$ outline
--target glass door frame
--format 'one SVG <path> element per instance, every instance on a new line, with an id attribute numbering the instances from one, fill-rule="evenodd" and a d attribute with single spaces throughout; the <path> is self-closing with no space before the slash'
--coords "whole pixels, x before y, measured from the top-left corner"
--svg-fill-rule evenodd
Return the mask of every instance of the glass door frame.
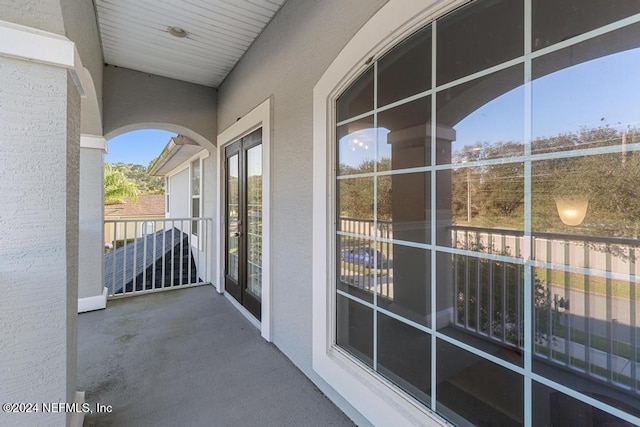
<path id="1" fill-rule="evenodd" d="M 259 320 L 261 319 L 261 310 L 262 298 L 257 296 L 248 290 L 249 286 L 249 273 L 248 269 L 249 259 L 249 208 L 248 195 L 249 167 L 248 163 L 249 151 L 255 147 L 262 146 L 261 128 L 226 146 L 224 152 L 226 169 L 225 174 L 225 237 L 224 256 L 225 260 L 224 267 L 224 279 L 225 291 L 229 293 L 254 316 Z M 228 187 L 229 160 L 237 155 L 238 187 L 238 216 L 237 229 L 234 234 L 237 239 L 237 273 L 235 279 L 228 274 L 229 262 L 228 250 L 230 238 L 229 222 L 229 185 Z"/>
<path id="2" fill-rule="evenodd" d="M 272 341 L 273 332 L 271 268 L 271 212 L 270 189 L 271 163 L 270 156 L 272 127 L 271 123 L 272 111 L 271 99 L 267 99 L 233 123 L 219 134 L 217 138 L 217 209 L 219 221 L 217 225 L 216 288 L 218 292 L 225 295 L 247 319 L 260 329 L 262 337 L 268 341 Z M 226 193 L 225 184 L 226 164 L 225 149 L 228 145 L 249 134 L 259 128 L 262 128 L 262 166 L 263 170 L 262 197 L 262 297 L 261 318 L 260 322 L 233 298 L 224 292 L 225 237 Z"/>

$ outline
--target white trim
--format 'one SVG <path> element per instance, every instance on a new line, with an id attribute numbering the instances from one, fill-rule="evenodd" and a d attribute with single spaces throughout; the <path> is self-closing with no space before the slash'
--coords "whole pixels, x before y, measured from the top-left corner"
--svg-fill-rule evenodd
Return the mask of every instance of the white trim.
<path id="1" fill-rule="evenodd" d="M 331 149 L 335 123 L 333 115 L 335 98 L 352 78 L 369 65 L 369 58 L 377 58 L 387 49 L 431 19 L 462 4 L 463 0 L 450 1 L 434 0 L 389 0 L 356 34 L 335 59 L 315 86 L 313 93 L 313 265 L 312 273 L 313 287 L 313 368 L 321 377 L 374 425 L 447 425 L 446 421 L 422 406 L 402 391 L 333 345 L 335 329 L 334 316 L 334 286 L 327 286 L 333 281 L 329 276 L 333 261 L 329 254 L 333 250 L 328 243 L 334 240 L 331 235 L 332 190 L 333 170 Z"/>
<path id="2" fill-rule="evenodd" d="M 192 156 L 165 174 L 163 175 L 166 177 L 172 177 L 179 173 L 184 171 L 186 169 L 190 169 L 191 163 L 195 160 L 199 158 L 201 161 L 209 157 L 210 155 L 209 151 L 203 147 L 202 150 Z"/>
<path id="3" fill-rule="evenodd" d="M 85 312 L 98 310 L 106 308 L 108 290 L 105 286 L 101 295 L 94 296 L 90 297 L 80 298 L 78 300 L 78 313 L 83 313 Z"/>
<path id="4" fill-rule="evenodd" d="M 0 21 L 0 56 L 10 57 L 56 66 L 67 68 L 74 68 L 76 64 L 75 46 L 73 42 L 63 36 L 4 21 Z"/>
<path id="5" fill-rule="evenodd" d="M 218 195 L 217 210 L 220 219 L 218 223 L 217 260 L 217 289 L 219 293 L 224 293 L 224 239 L 225 235 L 224 202 L 224 169 L 225 162 L 224 147 L 258 128 L 262 128 L 263 184 L 262 182 L 263 200 L 262 237 L 263 241 L 262 250 L 262 277 L 261 334 L 265 340 L 272 341 L 273 337 L 271 269 L 271 197 L 270 193 L 271 181 L 270 177 L 271 163 L 271 100 L 267 99 L 218 135 L 217 141 L 218 153 Z"/>
<path id="6" fill-rule="evenodd" d="M 230 301 L 235 308 L 254 326 L 259 330 L 261 330 L 261 322 L 257 320 L 253 314 L 252 314 L 243 306 L 231 295 L 227 293 L 224 293 L 225 298 Z"/>
<path id="7" fill-rule="evenodd" d="M 81 135 L 80 140 L 80 147 L 82 148 L 103 150 L 106 154 L 107 148 L 107 143 L 106 139 L 102 136 L 90 135 Z"/>

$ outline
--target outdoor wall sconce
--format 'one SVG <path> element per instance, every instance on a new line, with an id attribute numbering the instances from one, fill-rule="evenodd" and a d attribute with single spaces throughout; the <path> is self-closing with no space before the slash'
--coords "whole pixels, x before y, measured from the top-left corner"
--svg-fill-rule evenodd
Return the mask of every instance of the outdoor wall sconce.
<path id="1" fill-rule="evenodd" d="M 589 201 L 587 197 L 573 196 L 566 197 L 556 197 L 555 200 L 559 217 L 564 224 L 571 226 L 576 226 L 581 224 L 585 218 Z"/>

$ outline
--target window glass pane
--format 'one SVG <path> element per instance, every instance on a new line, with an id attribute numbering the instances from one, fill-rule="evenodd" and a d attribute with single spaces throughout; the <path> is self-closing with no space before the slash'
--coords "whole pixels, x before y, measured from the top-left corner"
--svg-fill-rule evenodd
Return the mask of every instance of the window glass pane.
<path id="1" fill-rule="evenodd" d="M 497 426 L 514 426 L 523 425 L 523 380 L 522 376 L 441 340 L 437 340 L 437 356 L 436 365 L 437 385 L 436 394 L 438 403 L 437 410 L 458 425 L 466 425 L 470 423 L 474 425 Z"/>
<path id="2" fill-rule="evenodd" d="M 378 114 L 378 126 L 380 130 L 378 141 L 378 170 L 401 169 L 431 165 L 431 128 L 430 124 L 431 104 L 430 97 L 425 97 L 382 112 Z"/>
<path id="3" fill-rule="evenodd" d="M 350 236 L 337 236 L 338 252 L 337 267 L 337 288 L 367 302 L 373 302 L 373 293 L 376 286 L 376 266 L 378 263 L 381 267 L 384 262 L 380 257 L 381 251 L 374 255 L 375 251 L 375 245 L 373 240 L 352 237 Z M 372 224 L 344 224 L 345 229 L 370 226 Z M 386 286 L 380 284 L 382 277 L 378 276 L 378 285 L 387 292 L 389 292 L 389 284 L 385 282 Z M 349 220 L 342 220 L 343 223 L 348 223 L 352 221 Z"/>
<path id="4" fill-rule="evenodd" d="M 377 300 L 378 306 L 402 316 L 415 322 L 431 327 L 431 254 L 429 250 L 410 247 L 398 244 L 393 244 L 386 247 L 391 253 L 384 258 L 387 264 L 380 277 L 382 288 Z M 387 278 L 390 290 L 389 294 L 384 294 L 384 285 Z"/>
<path id="5" fill-rule="evenodd" d="M 337 313 L 336 312 L 337 330 L 337 344 L 371 367 L 373 359 L 373 311 L 369 308 L 340 295 L 336 295 Z"/>
<path id="6" fill-rule="evenodd" d="M 522 0 L 500 0 L 496 1 L 477 1 L 446 16 L 437 22 L 437 84 L 441 85 L 512 59 L 523 54 L 524 39 L 523 34 L 524 10 Z"/>
<path id="7" fill-rule="evenodd" d="M 572 235 L 585 236 L 579 240 L 589 241 L 593 236 L 597 242 L 605 238 L 612 244 L 616 243 L 616 238 L 630 238 L 637 239 L 640 233 L 640 204 L 633 202 L 640 199 L 640 152 L 634 152 L 604 154 L 570 158 L 539 161 L 532 163 L 532 188 L 533 192 L 532 223 L 534 231 L 539 232 L 558 233 L 569 239 Z"/>
<path id="8" fill-rule="evenodd" d="M 532 32 L 532 50 L 537 50 L 595 29 L 599 27 L 640 12 L 640 2 L 634 0 L 532 0 Z"/>
<path id="9" fill-rule="evenodd" d="M 640 68 L 640 23 L 538 58 L 533 61 L 532 106 L 532 149 L 534 154 L 635 143 L 640 141 L 640 121 L 637 113 L 640 109 L 640 73 L 632 71 Z"/>
<path id="10" fill-rule="evenodd" d="M 405 240 L 420 243 L 430 243 L 431 238 L 431 172 L 422 172 L 421 173 L 397 174 L 377 177 L 377 201 L 378 237 L 385 239 Z"/>
<path id="11" fill-rule="evenodd" d="M 192 162 L 191 172 L 192 190 L 192 195 L 200 195 L 200 159 Z"/>
<path id="12" fill-rule="evenodd" d="M 338 204 L 337 208 L 338 220 L 338 230 L 372 237 L 376 234 L 373 226 L 374 204 L 374 184 L 373 177 L 367 177 L 363 178 L 358 178 L 342 179 L 337 181 Z"/>
<path id="13" fill-rule="evenodd" d="M 519 366 L 523 366 L 524 330 L 523 304 L 524 298 L 524 266 L 517 264 L 457 254 L 438 253 L 437 258 L 437 279 L 438 331 Z"/>
<path id="14" fill-rule="evenodd" d="M 240 207 L 239 200 L 239 159 L 237 154 L 227 158 L 227 228 L 228 232 L 227 239 L 227 268 L 226 273 L 236 282 L 239 276 L 239 263 L 238 259 L 239 253 L 239 243 L 238 234 L 240 230 L 240 215 L 239 211 Z"/>
<path id="15" fill-rule="evenodd" d="M 374 106 L 374 89 L 373 82 L 374 78 L 373 65 L 368 70 L 361 75 L 358 79 L 347 88 L 337 100 L 336 108 L 337 110 L 337 121 L 339 122 L 373 110 Z"/>
<path id="16" fill-rule="evenodd" d="M 338 175 L 345 175 L 372 172 L 374 171 L 375 153 L 375 149 L 378 132 L 373 126 L 373 116 L 337 127 L 337 136 L 338 146 L 337 161 Z"/>
<path id="17" fill-rule="evenodd" d="M 436 185 L 438 209 L 438 226 L 436 232 L 439 245 L 514 257 L 522 257 L 523 251 L 524 197 L 524 163 L 517 162 L 477 167 L 472 167 L 438 171 L 436 175 Z"/>
<path id="18" fill-rule="evenodd" d="M 377 102 L 380 107 L 427 90 L 431 87 L 431 37 L 432 29 L 430 25 L 410 37 L 394 48 L 378 61 L 378 97 Z"/>
<path id="19" fill-rule="evenodd" d="M 426 405 L 430 407 L 431 373 L 431 336 L 426 333 L 405 324 L 378 312 L 377 318 L 378 324 L 377 334 L 378 332 L 377 349 L 378 353 L 377 368 L 379 372 L 401 387 Z"/>
<path id="20" fill-rule="evenodd" d="M 200 199 L 198 198 L 192 198 L 192 217 L 199 217 L 200 215 Z M 192 221 L 192 234 L 197 235 L 198 235 L 198 221 Z"/>
<path id="21" fill-rule="evenodd" d="M 604 411 L 582 402 L 572 397 L 534 381 L 533 386 L 533 404 L 532 409 L 534 426 L 603 426 L 630 427 L 634 425 Z M 637 402 L 629 401 L 603 388 L 598 391 L 581 391 L 586 395 L 604 402 L 616 408 L 638 417 L 640 413 Z"/>
<path id="22" fill-rule="evenodd" d="M 262 258 L 262 145 L 258 145 L 247 150 L 247 185 L 246 195 L 247 201 L 247 290 L 253 294 L 257 299 L 261 298 Z"/>
<path id="23" fill-rule="evenodd" d="M 462 163 L 486 159 L 519 156 L 524 155 L 524 87 L 524 73 L 522 64 L 509 68 L 437 93 L 437 112 L 438 129 L 437 164 Z"/>

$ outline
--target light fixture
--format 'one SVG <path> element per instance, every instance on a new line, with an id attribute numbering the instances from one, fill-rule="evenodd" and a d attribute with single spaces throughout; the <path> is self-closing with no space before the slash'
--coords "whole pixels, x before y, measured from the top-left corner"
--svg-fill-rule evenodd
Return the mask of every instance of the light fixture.
<path id="1" fill-rule="evenodd" d="M 576 226 L 582 223 L 586 215 L 589 200 L 587 197 L 575 196 L 567 196 L 563 197 L 555 197 L 556 205 L 559 217 L 564 224 L 571 226 Z"/>
<path id="2" fill-rule="evenodd" d="M 182 28 L 181 27 L 173 26 L 169 26 L 167 29 L 168 33 L 175 37 L 180 38 L 184 38 L 188 36 L 188 32 Z"/>

